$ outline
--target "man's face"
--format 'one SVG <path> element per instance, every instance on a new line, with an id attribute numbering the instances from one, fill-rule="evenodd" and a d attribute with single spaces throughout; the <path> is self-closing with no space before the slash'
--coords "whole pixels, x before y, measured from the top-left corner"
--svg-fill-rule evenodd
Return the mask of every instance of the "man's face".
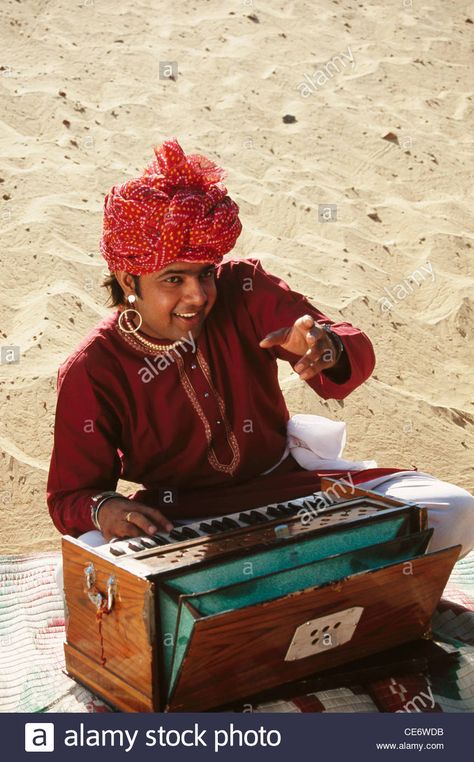
<path id="1" fill-rule="evenodd" d="M 153 337 L 173 340 L 189 337 L 189 330 L 196 339 L 202 330 L 204 321 L 215 303 L 217 294 L 214 274 L 215 266 L 210 263 L 201 263 L 176 262 L 155 273 L 147 274 L 140 277 L 141 298 L 137 295 L 135 306 L 141 314 L 143 321 L 140 330 Z M 126 294 L 136 292 L 133 281 L 130 275 L 124 272 L 115 274 Z"/>

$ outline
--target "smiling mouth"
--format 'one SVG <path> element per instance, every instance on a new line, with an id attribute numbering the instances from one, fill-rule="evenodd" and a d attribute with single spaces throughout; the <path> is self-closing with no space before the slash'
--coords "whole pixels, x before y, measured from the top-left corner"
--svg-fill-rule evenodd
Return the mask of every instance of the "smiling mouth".
<path id="1" fill-rule="evenodd" d="M 198 312 L 178 313 L 176 312 L 171 314 L 181 319 L 190 320 L 191 320 L 195 319 L 201 316 L 201 311 L 196 311 Z"/>

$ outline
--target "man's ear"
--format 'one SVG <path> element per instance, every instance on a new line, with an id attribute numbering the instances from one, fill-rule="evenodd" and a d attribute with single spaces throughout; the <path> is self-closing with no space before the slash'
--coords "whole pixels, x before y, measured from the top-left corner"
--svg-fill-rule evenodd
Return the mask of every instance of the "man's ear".
<path id="1" fill-rule="evenodd" d="M 115 271 L 115 276 L 125 295 L 126 295 L 132 292 L 135 293 L 135 286 L 133 276 L 129 273 L 125 271 Z"/>

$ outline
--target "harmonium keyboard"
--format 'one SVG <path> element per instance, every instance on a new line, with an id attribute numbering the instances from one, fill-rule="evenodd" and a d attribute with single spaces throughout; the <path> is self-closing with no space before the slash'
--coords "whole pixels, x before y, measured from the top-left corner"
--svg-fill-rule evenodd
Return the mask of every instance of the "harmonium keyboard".
<path id="1" fill-rule="evenodd" d="M 206 711 L 416 640 L 430 637 L 430 621 L 460 550 L 460 545 L 433 552 L 428 549 L 432 531 L 427 528 L 426 508 L 352 486 L 350 496 L 327 479 L 321 487 L 334 487 L 329 504 L 324 491 L 292 500 L 173 529 L 169 535 L 124 539 L 93 548 L 65 535 L 62 545 L 66 612 L 66 666 L 69 674 L 121 711 Z"/>

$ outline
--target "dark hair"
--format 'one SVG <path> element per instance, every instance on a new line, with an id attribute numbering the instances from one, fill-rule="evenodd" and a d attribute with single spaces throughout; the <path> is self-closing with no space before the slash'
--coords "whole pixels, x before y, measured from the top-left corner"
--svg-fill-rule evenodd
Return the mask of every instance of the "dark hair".
<path id="1" fill-rule="evenodd" d="M 108 273 L 104 278 L 102 285 L 105 288 L 109 291 L 108 303 L 110 300 L 110 307 L 116 307 L 125 304 L 124 292 L 116 278 L 114 273 Z M 140 276 L 132 275 L 137 296 L 141 298 L 140 280 Z"/>

